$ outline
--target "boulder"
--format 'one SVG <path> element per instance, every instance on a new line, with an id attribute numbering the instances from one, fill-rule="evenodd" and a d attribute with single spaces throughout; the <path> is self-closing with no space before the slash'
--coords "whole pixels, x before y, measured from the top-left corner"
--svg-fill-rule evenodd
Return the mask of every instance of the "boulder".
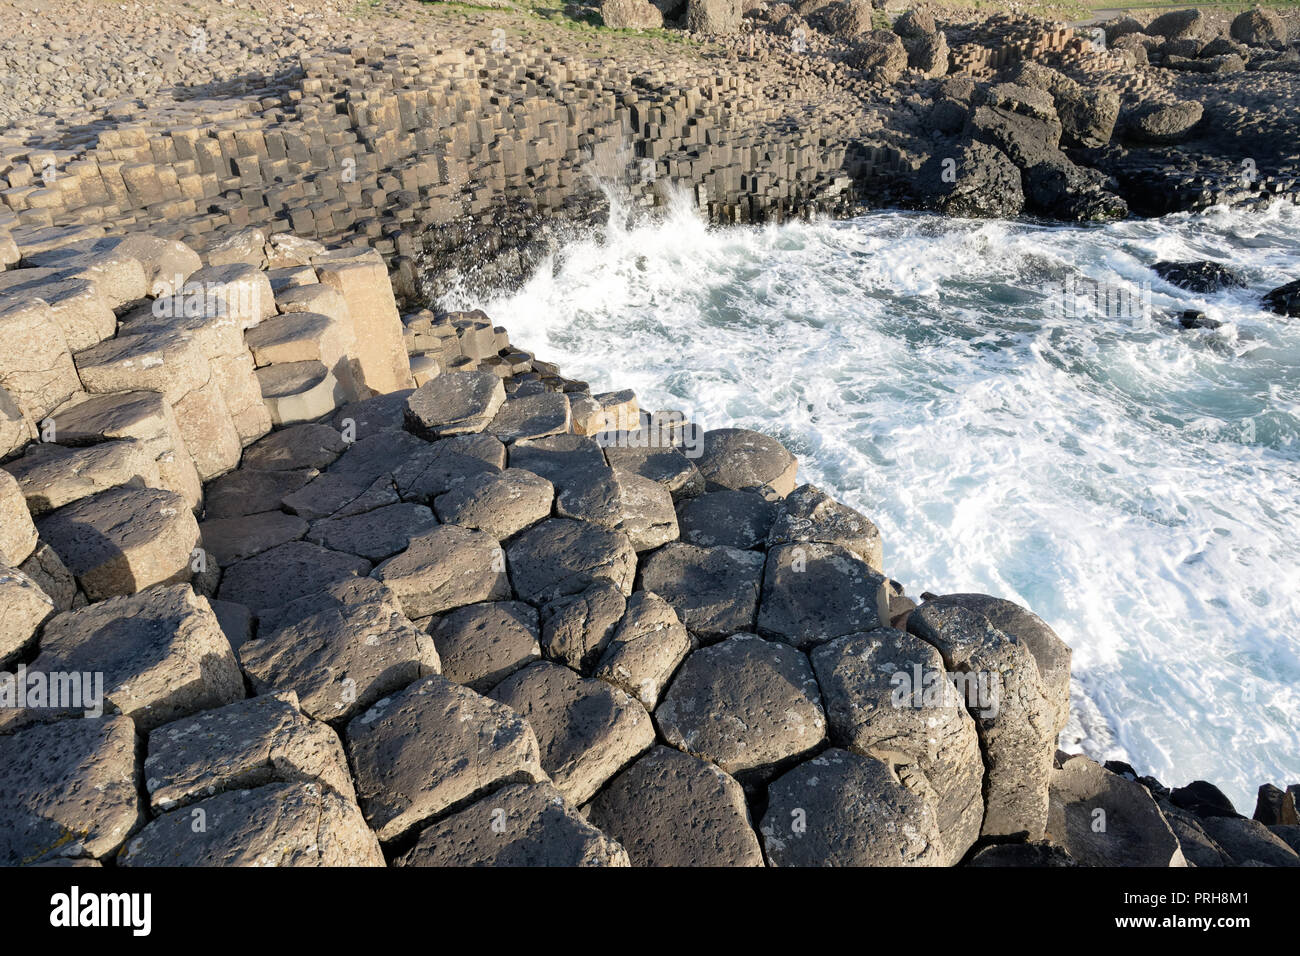
<path id="1" fill-rule="evenodd" d="M 437 649 L 444 677 L 485 694 L 507 677 L 541 657 L 537 610 L 523 601 L 480 602 L 455 609 L 432 621 L 428 629 Z"/>
<path id="2" fill-rule="evenodd" d="M 769 786 L 767 807 L 759 827 L 770 866 L 940 866 L 945 857 L 931 802 L 904 786 L 886 762 L 833 748 L 792 769 Z"/>
<path id="3" fill-rule="evenodd" d="M 604 0 L 600 5 L 600 13 L 605 26 L 615 29 L 656 29 L 663 27 L 663 13 L 655 6 L 647 0 Z"/>
<path id="4" fill-rule="evenodd" d="M 142 821 L 137 775 L 137 738 L 132 721 L 122 716 L 98 719 L 70 720 L 39 724 L 0 738 L 0 765 L 6 769 L 0 776 L 0 864 L 7 866 L 31 865 L 64 858 L 103 858 L 112 854 Z"/>
<path id="5" fill-rule="evenodd" d="M 342 603 L 259 632 L 259 637 L 240 646 L 239 659 L 256 693 L 295 691 L 304 713 L 319 720 L 338 722 L 350 719 L 387 694 L 397 691 L 419 678 L 440 672 L 440 661 L 432 638 L 407 620 L 395 596 L 381 588 L 377 594 L 344 598 Z"/>
<path id="6" fill-rule="evenodd" d="M 507 706 L 438 676 L 429 676 L 384 699 L 349 722 L 344 738 L 354 771 L 357 790 L 366 820 L 384 843 L 398 839 L 426 821 L 505 784 L 546 782 L 547 778 L 539 762 L 537 739 L 527 720 Z"/>
<path id="7" fill-rule="evenodd" d="M 975 725 L 960 694 L 953 688 L 938 650 L 914 636 L 886 627 L 869 632 L 847 635 L 816 648 L 810 656 L 825 704 L 830 740 L 835 746 L 885 761 L 904 774 L 903 767 L 914 767 L 933 787 L 936 824 L 942 838 L 945 864 L 955 865 L 979 837 L 984 813 L 983 794 L 984 767 Z"/>
<path id="8" fill-rule="evenodd" d="M 741 23 L 741 0 L 687 0 L 686 29 L 694 33 L 724 35 L 738 33 Z"/>
<path id="9" fill-rule="evenodd" d="M 1053 841 L 1064 847 L 1075 861 L 1084 866 L 1187 866 L 1179 842 L 1148 790 L 1140 784 L 1108 771 L 1082 754 L 1068 759 L 1052 775 L 1047 831 Z"/>
<path id="10" fill-rule="evenodd" d="M 1283 825 L 1300 825 L 1300 817 L 1297 813 L 1296 796 L 1294 792 L 1283 790 L 1271 784 L 1264 784 L 1258 790 L 1256 807 L 1253 815 L 1254 819 L 1268 826 Z"/>
<path id="11" fill-rule="evenodd" d="M 845 62 L 854 69 L 862 71 L 873 82 L 891 86 L 899 80 L 908 64 L 908 53 L 902 41 L 895 33 L 885 30 L 872 30 L 852 45 L 845 55 Z"/>
<path id="12" fill-rule="evenodd" d="M 296 694 L 291 691 L 248 699 L 155 728 L 148 736 L 148 756 L 144 762 L 144 781 L 154 812 L 170 811 L 225 791 L 256 788 L 271 783 L 318 782 L 334 790 L 351 802 L 356 798 L 341 741 L 331 727 L 302 715 Z"/>
<path id="13" fill-rule="evenodd" d="M 491 696 L 523 716 L 536 734 L 541 764 L 562 796 L 575 806 L 591 798 L 615 773 L 655 743 L 655 729 L 647 712 L 626 693 L 602 681 L 581 678 L 570 669 L 544 661 L 535 663 L 506 679 L 494 689 Z"/>
<path id="14" fill-rule="evenodd" d="M 713 764 L 659 744 L 611 780 L 589 805 L 588 819 L 625 848 L 633 866 L 763 867 L 762 851 L 751 822 L 743 790 L 736 780 Z"/>
<path id="15" fill-rule="evenodd" d="M 794 489 L 798 463 L 792 454 L 773 438 L 745 429 L 727 428 L 707 431 L 703 437 L 703 450 L 695 464 L 705 480 L 707 490 L 731 489 L 736 490 L 770 488 L 780 498 Z"/>
<path id="16" fill-rule="evenodd" d="M 692 640 L 670 604 L 653 592 L 637 591 L 628 599 L 626 613 L 604 650 L 594 675 L 619 687 L 637 699 L 650 711 L 656 706 L 660 694 L 677 668 L 692 649 Z"/>
<path id="17" fill-rule="evenodd" d="M 508 785 L 464 809 L 434 823 L 422 830 L 415 845 L 395 861 L 396 866 L 425 867 L 556 867 L 629 866 L 628 856 L 620 845 L 582 818 L 549 783 Z"/>
<path id="18" fill-rule="evenodd" d="M 1265 295 L 1263 301 L 1264 306 L 1277 314 L 1292 317 L 1300 317 L 1300 280 L 1296 280 L 1271 290 Z"/>
<path id="19" fill-rule="evenodd" d="M 886 579 L 849 551 L 837 545 L 811 542 L 776 546 L 768 552 L 756 628 L 763 636 L 782 640 L 804 650 L 846 634 L 869 631 L 889 624 L 891 615 Z"/>
<path id="20" fill-rule="evenodd" d="M 753 630 L 765 560 L 761 553 L 720 546 L 708 548 L 673 541 L 651 554 L 642 564 L 639 582 L 640 589 L 655 592 L 673 606 L 680 619 L 701 641 L 712 642 L 741 631 Z"/>
<path id="21" fill-rule="evenodd" d="M 451 525 L 441 525 L 411 539 L 407 549 L 378 565 L 371 574 L 394 591 L 408 617 L 415 619 L 484 601 L 508 600 L 512 597 L 504 553 L 492 537 L 482 532 Z"/>
<path id="22" fill-rule="evenodd" d="M 921 204 L 950 216 L 973 218 L 1013 218 L 1021 213 L 1025 202 L 1020 171 L 1003 150 L 984 142 L 974 141 L 938 150 L 923 163 L 916 176 L 916 195 Z"/>
<path id="23" fill-rule="evenodd" d="M 1202 105 L 1195 101 L 1177 101 L 1168 103 L 1154 102 L 1143 104 L 1130 112 L 1125 118 L 1127 133 L 1131 138 L 1140 142 L 1156 144 L 1173 144 L 1185 139 L 1191 130 L 1201 119 L 1204 111 Z"/>
<path id="24" fill-rule="evenodd" d="M 352 800 L 316 782 L 274 783 L 252 789 L 229 791 L 194 804 L 181 811 L 163 814 L 130 839 L 117 856 L 117 866 L 208 867 L 293 867 L 314 866 L 343 867 L 384 867 L 382 849 Z"/>
<path id="25" fill-rule="evenodd" d="M 744 782 L 765 776 L 821 745 L 827 734 L 819 690 L 807 657 L 788 645 L 767 641 L 750 634 L 738 634 L 721 643 L 695 651 L 687 658 L 654 712 L 663 740 L 679 749 L 715 763 Z"/>
<path id="26" fill-rule="evenodd" d="M 1230 35 L 1236 40 L 1249 46 L 1258 47 L 1269 47 L 1285 45 L 1288 39 L 1288 31 L 1286 25 L 1278 15 L 1271 10 L 1257 7 L 1242 13 L 1235 17 L 1230 26 Z"/>
<path id="27" fill-rule="evenodd" d="M 1244 278 L 1235 270 L 1222 264 L 1203 260 L 1185 261 L 1174 261 L 1162 260 L 1153 264 L 1151 268 L 1162 279 L 1179 288 L 1202 294 L 1217 292 L 1229 288 L 1244 288 L 1247 284 Z"/>
<path id="28" fill-rule="evenodd" d="M 1162 37 L 1170 40 L 1191 39 L 1199 39 L 1209 27 L 1209 23 L 1199 10 L 1194 8 L 1168 12 L 1157 17 L 1145 27 L 1144 32 L 1151 36 Z"/>
<path id="29" fill-rule="evenodd" d="M 131 716 L 143 732 L 188 715 L 242 699 L 245 694 L 243 678 L 233 652 L 206 599 L 196 596 L 188 585 L 154 587 L 130 596 L 115 597 L 51 618 L 44 627 L 39 654 L 28 670 L 46 673 L 60 672 L 101 675 L 104 712 Z"/>

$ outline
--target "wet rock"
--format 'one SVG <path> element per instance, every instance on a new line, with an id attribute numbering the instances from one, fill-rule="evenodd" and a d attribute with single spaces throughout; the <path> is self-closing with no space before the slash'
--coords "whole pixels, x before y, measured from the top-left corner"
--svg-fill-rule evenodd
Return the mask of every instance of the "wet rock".
<path id="1" fill-rule="evenodd" d="M 136 726 L 145 731 L 190 714 L 244 698 L 244 683 L 235 657 L 206 599 L 197 597 L 188 585 L 154 587 L 134 595 L 111 598 L 52 618 L 46 623 L 41 640 L 41 651 L 29 669 L 49 674 L 54 671 L 103 674 L 104 711 L 133 717 Z"/>
<path id="2" fill-rule="evenodd" d="M 103 858 L 113 853 L 142 820 L 136 775 L 137 739 L 132 721 L 122 716 L 90 720 L 69 720 L 37 725 L 0 738 L 0 763 L 6 770 L 0 777 L 0 862 L 7 866 L 29 865 L 64 858 Z"/>
<path id="3" fill-rule="evenodd" d="M 1108 771 L 1085 756 L 1079 755 L 1066 760 L 1052 776 L 1047 831 L 1053 841 L 1064 846 L 1074 860 L 1084 866 L 1146 866 L 1165 867 L 1186 865 L 1178 840 L 1148 790 L 1140 784 Z"/>
<path id="4" fill-rule="evenodd" d="M 610 581 L 625 595 L 630 594 L 636 570 L 636 555 L 626 535 L 582 521 L 559 518 L 544 521 L 523 532 L 510 543 L 506 551 L 511 580 L 519 597 L 539 607 L 562 597 L 580 593 L 597 581 Z"/>
<path id="5" fill-rule="evenodd" d="M 904 787 L 886 762 L 832 748 L 789 771 L 768 787 L 768 806 L 759 828 L 770 865 L 778 866 L 941 866 L 944 854 L 931 803 Z"/>
<path id="6" fill-rule="evenodd" d="M 1161 278 L 1173 285 L 1197 293 L 1213 293 L 1229 288 L 1242 288 L 1246 286 L 1244 278 L 1234 270 L 1221 264 L 1202 260 L 1194 261 L 1160 261 L 1153 264 L 1151 268 Z"/>
<path id="7" fill-rule="evenodd" d="M 550 515 L 554 498 L 554 487 L 546 479 L 521 469 L 509 468 L 499 472 L 485 471 L 470 475 L 434 500 L 434 508 L 442 522 L 485 532 L 499 541 L 507 539 Z"/>
<path id="8" fill-rule="evenodd" d="M 455 609 L 430 623 L 429 631 L 437 648 L 444 677 L 485 694 L 507 677 L 541 657 L 537 610 L 524 602 L 503 601 L 478 603 Z"/>
<path id="9" fill-rule="evenodd" d="M 1272 311 L 1278 314 L 1293 317 L 1300 317 L 1300 279 L 1273 289 L 1264 296 L 1264 305 Z"/>
<path id="10" fill-rule="evenodd" d="M 574 805 L 584 803 L 614 774 L 655 742 L 655 730 L 649 716 L 637 702 L 622 691 L 598 680 L 583 679 L 568 668 L 542 661 L 535 663 L 506 679 L 494 689 L 491 696 L 521 714 L 537 735 L 541 764 L 562 796 Z"/>
<path id="11" fill-rule="evenodd" d="M 726 547 L 705 548 L 673 541 L 651 554 L 642 564 L 639 585 L 644 590 L 655 592 L 671 604 L 686 627 L 704 642 L 715 641 L 740 631 L 753 630 L 765 560 L 763 554 Z"/>
<path id="12" fill-rule="evenodd" d="M 715 762 L 725 771 L 738 775 L 762 776 L 821 745 L 827 733 L 819 690 L 807 657 L 795 649 L 748 634 L 738 634 L 725 641 L 693 652 L 681 667 L 654 713 L 664 741 L 684 751 Z"/>
<path id="13" fill-rule="evenodd" d="M 653 592 L 637 591 L 627 602 L 626 613 L 604 650 L 594 675 L 619 687 L 637 699 L 649 710 L 653 710 L 663 689 L 672 675 L 692 648 L 691 638 L 670 604 Z"/>
<path id="14" fill-rule="evenodd" d="M 984 809 L 982 791 L 984 768 L 975 725 L 965 706 L 965 699 L 950 683 L 940 652 L 917 637 L 883 627 L 872 632 L 848 635 L 816 648 L 810 656 L 825 703 L 831 743 L 856 753 L 876 757 L 896 767 L 912 765 L 933 785 L 936 823 L 943 842 L 945 864 L 955 865 L 980 836 Z"/>
<path id="15" fill-rule="evenodd" d="M 890 619 L 886 579 L 849 551 L 837 545 L 811 542 L 779 545 L 768 552 L 756 629 L 762 635 L 784 641 L 804 650 L 846 634 L 869 631 L 888 624 Z"/>
<path id="16" fill-rule="evenodd" d="M 352 801 L 356 798 L 341 741 L 332 729 L 301 714 L 296 694 L 291 691 L 244 700 L 159 727 L 150 732 L 144 770 L 145 785 L 154 812 L 170 811 L 228 790 L 255 788 L 269 783 L 320 782 Z"/>
<path id="17" fill-rule="evenodd" d="M 367 821 L 385 843 L 397 838 L 424 822 L 507 783 L 543 783 L 547 778 L 538 761 L 538 742 L 528 722 L 509 707 L 436 675 L 423 679 L 382 700 L 348 724 L 344 739 L 354 768 L 358 794 Z M 466 753 L 475 755 L 473 760 L 465 760 Z"/>
<path id="18" fill-rule="evenodd" d="M 763 858 L 740 784 L 715 765 L 668 747 L 656 746 L 613 779 L 590 804 L 589 819 L 625 847 L 633 866 L 763 866 Z"/>
<path id="19" fill-rule="evenodd" d="M 177 812 L 162 814 L 130 840 L 117 857 L 118 866 L 224 866 L 295 867 L 304 866 L 355 866 L 380 867 L 385 865 L 379 845 L 353 801 L 318 783 L 273 783 L 253 789 L 222 793 Z M 201 818 L 202 830 L 194 825 Z"/>
<path id="20" fill-rule="evenodd" d="M 411 539 L 409 548 L 375 567 L 372 576 L 394 590 L 407 616 L 414 619 L 485 601 L 507 600 L 512 597 L 504 553 L 494 539 L 487 534 L 453 525 L 442 525 Z"/>
<path id="21" fill-rule="evenodd" d="M 341 602 L 279 625 L 273 630 L 263 627 L 258 638 L 240 646 L 239 659 L 257 694 L 294 690 L 306 715 L 320 720 L 337 722 L 349 719 L 382 698 L 421 677 L 440 672 L 440 663 L 432 638 L 407 620 L 395 595 L 381 590 L 372 596 L 345 597 Z"/>
<path id="22" fill-rule="evenodd" d="M 726 428 L 704 432 L 702 454 L 695 464 L 706 482 L 707 490 L 731 489 L 736 490 L 770 488 L 781 498 L 794 489 L 798 463 L 792 454 L 773 438 L 745 429 Z"/>
<path id="23" fill-rule="evenodd" d="M 762 549 L 778 513 L 778 506 L 753 491 L 722 490 L 703 494 L 680 503 L 678 507 L 678 521 L 681 541 L 704 548 L 723 546 L 739 549 Z"/>
<path id="24" fill-rule="evenodd" d="M 620 845 L 582 818 L 550 784 L 511 784 L 424 829 L 414 847 L 396 861 L 397 866 L 443 867 L 450 866 L 558 867 L 629 866 L 627 854 Z"/>
<path id="25" fill-rule="evenodd" d="M 1025 202 L 1020 171 L 1007 155 L 995 146 L 983 142 L 975 141 L 937 150 L 918 170 L 915 183 L 917 198 L 924 206 L 938 210 L 946 215 L 973 218 L 1013 218 L 1021 213 Z"/>

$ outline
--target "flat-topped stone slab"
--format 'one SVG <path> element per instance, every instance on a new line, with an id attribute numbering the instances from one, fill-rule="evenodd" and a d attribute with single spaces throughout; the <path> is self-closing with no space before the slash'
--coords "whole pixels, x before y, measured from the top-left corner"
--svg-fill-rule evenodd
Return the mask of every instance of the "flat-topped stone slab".
<path id="1" fill-rule="evenodd" d="M 693 647 L 692 639 L 670 604 L 653 592 L 637 591 L 627 601 L 625 614 L 603 652 L 594 675 L 619 687 L 637 699 L 649 710 L 653 710 L 662 691 L 675 671 Z"/>
<path id="2" fill-rule="evenodd" d="M 667 490 L 675 502 L 687 500 L 703 493 L 705 485 L 704 479 L 694 464 L 680 449 L 670 445 L 643 445 L 639 443 L 642 432 L 633 432 L 603 445 L 605 457 L 612 468 L 655 481 Z"/>
<path id="3" fill-rule="evenodd" d="M 119 486 L 82 499 L 44 516 L 39 523 L 41 537 L 51 545 L 92 602 L 111 596 L 132 594 L 154 585 L 189 581 L 196 549 L 200 547 L 200 535 L 197 523 L 186 502 L 176 493 L 159 489 Z"/>
<path id="4" fill-rule="evenodd" d="M 148 755 L 144 762 L 144 782 L 154 812 L 170 811 L 223 792 L 236 789 L 250 789 L 274 782 L 318 781 L 332 788 L 349 800 L 354 799 L 353 787 L 341 741 L 332 729 L 301 714 L 296 694 L 291 691 L 247 699 L 167 724 L 153 730 L 148 737 Z"/>
<path id="5" fill-rule="evenodd" d="M 317 360 L 306 360 L 296 362 L 265 366 L 256 370 L 257 381 L 272 425 L 284 425 L 310 421 L 329 413 L 344 396 L 343 388 L 331 370 Z"/>
<path id="6" fill-rule="evenodd" d="M 846 634 L 873 630 L 890 623 L 887 580 L 851 552 L 837 545 L 813 542 L 777 546 L 768 551 L 757 623 L 758 633 L 807 649 Z"/>
<path id="7" fill-rule="evenodd" d="M 935 789 L 936 821 L 950 865 L 956 864 L 979 837 L 982 823 L 984 766 L 975 725 L 966 708 L 965 697 L 953 687 L 937 649 L 918 638 L 888 627 L 846 636 L 817 647 L 810 655 L 824 701 L 832 744 L 857 753 L 916 767 Z"/>
<path id="8" fill-rule="evenodd" d="M 796 649 L 749 634 L 738 634 L 720 643 L 697 650 L 686 659 L 655 710 L 655 720 L 665 741 L 681 750 L 712 761 L 730 774 L 766 774 L 821 745 L 827 734 L 819 689 L 807 657 Z"/>
<path id="9" fill-rule="evenodd" d="M 422 679 L 383 700 L 348 723 L 344 740 L 355 772 L 356 787 L 366 819 L 384 843 L 397 839 L 430 819 L 508 783 L 544 783 L 547 779 L 538 759 L 538 742 L 528 721 L 510 707 L 436 675 Z"/>
<path id="10" fill-rule="evenodd" d="M 703 437 L 703 452 L 694 463 L 705 480 L 707 490 L 729 489 L 736 490 L 770 488 L 779 497 L 794 491 L 798 463 L 792 454 L 773 438 L 750 430 L 734 428 L 707 430 Z"/>
<path id="11" fill-rule="evenodd" d="M 883 543 L 878 529 L 866 516 L 836 501 L 813 485 L 805 484 L 795 489 L 781 501 L 768 535 L 768 550 L 784 544 L 803 542 L 816 542 L 836 545 L 843 548 L 878 572 L 883 569 Z"/>
<path id="12" fill-rule="evenodd" d="M 407 549 L 412 540 L 438 525 L 431 510 L 425 506 L 412 503 L 396 503 L 349 517 L 324 519 L 313 522 L 306 536 L 309 541 L 336 551 L 359 555 L 375 562 L 381 561 Z"/>
<path id="13" fill-rule="evenodd" d="M 383 867 L 385 863 L 379 844 L 353 801 L 316 782 L 292 782 L 226 792 L 155 819 L 128 841 L 116 858 L 119 867 L 156 866 L 287 867 L 348 866 Z M 204 825 L 200 831 L 193 825 L 194 814 L 201 812 Z"/>
<path id="14" fill-rule="evenodd" d="M 769 863 L 775 866 L 941 866 L 945 857 L 931 802 L 907 789 L 884 761 L 832 748 L 789 771 L 768 787 L 768 806 L 759 826 Z"/>
<path id="15" fill-rule="evenodd" d="M 50 443 L 32 443 L 22 457 L 8 463 L 5 468 L 18 480 L 31 514 L 41 515 L 113 487 L 129 484 L 134 487 L 162 487 L 157 461 L 146 444 L 136 439 L 123 439 L 77 448 L 70 448 Z"/>
<path id="16" fill-rule="evenodd" d="M 679 503 L 677 512 L 681 541 L 702 547 L 724 546 L 740 549 L 763 549 L 777 513 L 777 505 L 753 491 L 722 490 L 703 494 Z"/>
<path id="17" fill-rule="evenodd" d="M 221 568 L 264 552 L 287 542 L 302 538 L 309 528 L 308 523 L 300 518 L 278 511 L 269 511 L 256 514 L 201 522 L 199 526 L 203 549 Z"/>
<path id="18" fill-rule="evenodd" d="M 295 599 L 324 589 L 335 582 L 357 575 L 367 575 L 371 569 L 371 563 L 363 558 L 330 550 L 304 541 L 292 541 L 236 563 L 225 569 L 218 594 L 221 599 L 242 604 L 255 612 L 287 603 Z"/>
<path id="19" fill-rule="evenodd" d="M 598 581 L 610 581 L 626 595 L 631 593 L 636 569 L 636 555 L 627 536 L 586 522 L 559 518 L 545 520 L 523 532 L 510 542 L 506 551 L 511 580 L 520 599 L 541 606 L 562 597 L 579 593 Z"/>
<path id="20" fill-rule="evenodd" d="M 483 432 L 505 402 L 505 390 L 501 379 L 491 371 L 478 370 L 464 372 L 454 371 L 446 373 L 416 389 L 407 400 L 404 426 L 414 434 L 429 440 L 460 434 Z"/>
<path id="21" fill-rule="evenodd" d="M 424 867 L 495 866 L 518 867 L 558 867 L 629 866 L 627 854 L 619 844 L 582 818 L 550 784 L 511 784 L 424 829 L 414 847 L 396 861 L 397 866 Z"/>
<path id="22" fill-rule="evenodd" d="M 588 675 L 600 659 L 624 616 L 627 601 L 620 588 L 610 581 L 595 582 L 580 594 L 559 598 L 542 609 L 541 647 L 545 657 Z"/>
<path id="23" fill-rule="evenodd" d="M 206 488 L 204 513 L 207 520 L 245 516 L 279 509 L 286 500 L 319 476 L 315 469 L 304 469 L 288 471 L 265 471 L 249 468 L 241 468 L 213 480 Z"/>
<path id="24" fill-rule="evenodd" d="M 1031 841 L 1041 840 L 1046 826 L 1049 798 L 1048 791 L 1057 737 L 1055 708 L 1044 691 L 1035 660 L 1026 645 L 994 628 L 984 616 L 959 606 L 926 601 L 907 616 L 908 631 L 939 649 L 947 669 L 964 675 L 966 707 L 975 720 L 985 764 L 985 815 L 981 834 L 990 836 L 1026 833 Z"/>
<path id="25" fill-rule="evenodd" d="M 244 682 L 233 652 L 206 599 L 196 596 L 188 585 L 155 586 L 138 594 L 112 598 L 51 618 L 44 627 L 39 654 L 29 669 L 49 673 L 57 671 L 102 674 L 105 712 L 129 715 L 143 731 L 197 712 L 244 698 Z"/>
<path id="26" fill-rule="evenodd" d="M 523 602 L 513 601 L 478 603 L 455 609 L 429 622 L 429 632 L 435 643 L 442 666 L 442 676 L 485 694 L 511 674 L 541 657 L 537 609 Z"/>
<path id="27" fill-rule="evenodd" d="M 535 663 L 506 679 L 494 689 L 491 696 L 524 716 L 537 735 L 541 764 L 565 799 L 576 805 L 586 802 L 615 773 L 654 743 L 655 733 L 649 715 L 632 697 L 602 681 L 583 679 L 566 667 L 543 661 Z"/>
<path id="28" fill-rule="evenodd" d="M 687 628 L 705 642 L 716 641 L 738 632 L 753 630 L 765 560 L 761 553 L 726 547 L 705 548 L 680 542 L 671 542 L 653 553 L 641 563 L 639 588 L 657 593 L 672 605 Z"/>
<path id="29" fill-rule="evenodd" d="M 656 746 L 617 776 L 591 801 L 588 819 L 624 847 L 633 866 L 763 867 L 762 853 L 741 786 L 716 765 L 662 745 Z"/>
<path id="30" fill-rule="evenodd" d="M 506 448 L 495 436 L 483 434 L 470 434 L 446 438 L 425 446 L 393 471 L 393 480 L 402 499 L 432 505 L 438 497 L 454 489 L 460 482 L 479 474 L 497 473 L 506 467 Z"/>
<path id="31" fill-rule="evenodd" d="M 142 820 L 137 777 L 138 744 L 132 720 L 124 717 L 107 717 L 99 719 L 76 719 L 40 724 L 0 737 L 0 765 L 6 769 L 0 776 L 0 864 L 7 866 L 29 865 L 64 858 L 103 858 L 112 854 Z"/>
<path id="32" fill-rule="evenodd" d="M 521 468 L 547 478 L 560 492 L 595 472 L 605 472 L 608 468 L 603 451 L 593 438 L 576 435 L 556 435 L 533 440 L 519 440 L 509 447 L 509 465 L 513 468 Z"/>
<path id="33" fill-rule="evenodd" d="M 257 694 L 289 690 L 296 692 L 304 713 L 317 719 L 333 722 L 345 721 L 385 696 L 421 677 L 440 672 L 440 663 L 433 640 L 406 618 L 392 592 L 326 607 L 270 631 L 261 631 L 258 638 L 240 646 L 239 659 Z"/>
<path id="34" fill-rule="evenodd" d="M 21 484 L 7 471 L 0 468 L 0 562 L 15 567 L 27 559 L 37 547 L 38 535 Z"/>
<path id="35" fill-rule="evenodd" d="M 523 470 L 509 468 L 499 472 L 482 471 L 468 476 L 445 493 L 434 499 L 433 506 L 442 522 L 483 531 L 500 541 L 509 538 L 528 527 L 550 516 L 554 497 L 554 487 L 546 479 Z"/>
<path id="36" fill-rule="evenodd" d="M 544 392 L 539 394 L 510 398 L 503 403 L 485 429 L 507 444 L 523 439 L 533 439 L 569 432 L 571 423 L 569 398 L 563 393 Z"/>
<path id="37" fill-rule="evenodd" d="M 44 621 L 55 613 L 55 602 L 38 583 L 19 570 L 0 563 L 0 650 L 0 669 L 7 669 L 13 661 L 32 647 L 36 639 L 38 629 Z"/>
<path id="38" fill-rule="evenodd" d="M 328 425 L 313 423 L 304 423 L 276 430 L 244 449 L 240 468 L 279 472 L 306 469 L 322 470 L 333 464 L 348 446 L 338 430 Z"/>
<path id="39" fill-rule="evenodd" d="M 453 525 L 440 525 L 413 538 L 406 549 L 378 565 L 373 572 L 373 577 L 387 585 L 397 596 L 407 616 L 413 619 L 422 618 L 466 605 L 487 601 L 509 600 L 513 595 L 507 575 L 505 554 L 495 540 L 485 533 Z"/>

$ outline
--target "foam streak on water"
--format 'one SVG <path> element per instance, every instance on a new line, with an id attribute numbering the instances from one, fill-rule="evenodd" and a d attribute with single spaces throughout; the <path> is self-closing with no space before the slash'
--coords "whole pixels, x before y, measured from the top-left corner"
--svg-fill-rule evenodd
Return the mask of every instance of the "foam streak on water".
<path id="1" fill-rule="evenodd" d="M 884 535 L 886 570 L 911 592 L 983 591 L 1023 602 L 1047 619 L 1075 651 L 1072 719 L 1062 743 L 1102 759 L 1118 757 L 1174 786 L 1199 777 L 1218 783 L 1248 815 L 1258 783 L 1300 781 L 1300 323 L 1259 310 L 1259 293 L 1300 275 L 1300 210 L 1290 206 L 1255 215 L 1223 211 L 1090 228 L 950 220 L 885 211 L 847 222 L 713 230 L 679 207 L 663 223 L 620 229 L 564 248 L 516 294 L 485 301 L 463 292 L 447 305 L 481 306 L 521 344 L 599 390 L 633 387 L 646 408 L 680 408 L 708 427 L 745 426 L 777 436 L 802 459 L 801 476 L 872 517 Z M 1151 261 L 1205 257 L 1233 264 L 1247 276 L 1250 288 L 1205 296 L 1179 292 L 1149 271 Z M 1077 279 L 1097 280 L 1141 303 L 1148 288 L 1151 315 L 1108 316 L 1045 291 Z M 1202 309 L 1229 324 L 1216 331 L 1183 331 L 1163 316 L 1174 307 Z"/>

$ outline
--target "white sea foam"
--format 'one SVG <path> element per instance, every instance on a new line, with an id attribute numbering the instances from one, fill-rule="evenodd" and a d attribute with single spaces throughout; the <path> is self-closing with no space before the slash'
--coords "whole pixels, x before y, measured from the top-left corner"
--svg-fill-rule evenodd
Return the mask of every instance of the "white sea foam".
<path id="1" fill-rule="evenodd" d="M 1258 783 L 1300 781 L 1300 324 L 1260 310 L 1259 293 L 1300 275 L 1300 211 L 1290 206 L 1255 215 L 1226 211 L 1088 228 L 951 220 L 889 211 L 846 222 L 713 230 L 682 206 L 661 223 L 609 230 L 560 250 L 517 294 L 486 299 L 461 291 L 449 305 L 481 306 L 522 345 L 599 389 L 633 387 L 646 408 L 681 408 L 707 427 L 746 426 L 777 436 L 802 459 L 802 476 L 874 518 L 884 535 L 886 569 L 913 593 L 979 590 L 1020 601 L 1041 614 L 1074 649 L 1073 714 L 1062 744 L 1100 758 L 1121 758 L 1175 786 L 1202 777 L 1219 785 L 1249 814 Z M 1148 270 L 1158 258 L 1212 258 L 1240 268 L 1250 288 L 1208 295 L 1180 292 Z M 1148 309 L 1100 310 L 1080 286 L 1090 280 Z M 1219 330 L 1182 331 L 1167 312 L 1197 308 L 1227 323 Z"/>

